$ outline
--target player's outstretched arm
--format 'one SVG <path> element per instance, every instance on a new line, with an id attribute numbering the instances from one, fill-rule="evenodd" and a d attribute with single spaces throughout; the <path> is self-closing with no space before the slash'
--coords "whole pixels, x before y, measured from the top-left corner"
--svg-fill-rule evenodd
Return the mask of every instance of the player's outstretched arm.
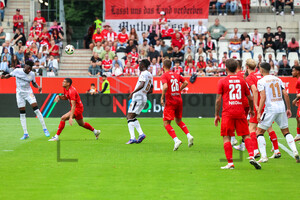
<path id="1" fill-rule="evenodd" d="M 221 106 L 222 99 L 222 95 L 221 94 L 217 94 L 216 98 L 215 107 L 215 121 L 214 119 L 215 126 L 218 126 L 219 121 L 220 123 L 220 118 L 219 114 Z"/>
<path id="2" fill-rule="evenodd" d="M 63 95 L 58 95 L 56 96 L 54 101 L 57 102 L 60 100 L 68 100 L 66 99 L 68 98 Z"/>
<path id="3" fill-rule="evenodd" d="M 291 110 L 291 108 L 289 96 L 285 89 L 282 89 L 282 91 L 285 101 L 287 108 L 287 115 L 289 119 L 292 115 Z"/>
<path id="4" fill-rule="evenodd" d="M 161 98 L 161 104 L 164 108 L 165 104 L 164 102 L 165 98 L 165 95 L 168 89 L 168 87 L 167 83 L 164 83 L 163 86 Z"/>
<path id="5" fill-rule="evenodd" d="M 257 119 L 259 123 L 260 121 L 261 113 L 263 108 L 265 104 L 266 99 L 266 95 L 265 90 L 262 90 L 260 93 L 260 99 L 261 97 L 260 101 L 259 106 L 257 113 Z"/>
<path id="6" fill-rule="evenodd" d="M 186 86 L 187 88 L 188 82 L 186 80 L 185 80 L 182 85 L 181 84 L 180 91 L 182 91 Z"/>

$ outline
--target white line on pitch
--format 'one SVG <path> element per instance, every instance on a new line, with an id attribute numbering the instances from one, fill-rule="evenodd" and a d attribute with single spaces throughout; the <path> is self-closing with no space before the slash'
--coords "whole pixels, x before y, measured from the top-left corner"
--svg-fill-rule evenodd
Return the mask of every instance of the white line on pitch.
<path id="1" fill-rule="evenodd" d="M 279 146 L 292 157 L 294 158 L 293 152 L 287 148 L 287 147 L 280 143 L 278 143 Z"/>
<path id="2" fill-rule="evenodd" d="M 15 150 L 3 150 L 1 151 L 10 152 Z"/>

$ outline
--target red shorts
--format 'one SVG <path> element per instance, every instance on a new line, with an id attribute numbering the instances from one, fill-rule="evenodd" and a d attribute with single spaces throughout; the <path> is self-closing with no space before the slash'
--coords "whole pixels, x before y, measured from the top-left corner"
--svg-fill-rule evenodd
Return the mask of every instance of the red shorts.
<path id="1" fill-rule="evenodd" d="M 83 114 L 82 116 L 83 112 L 83 109 L 75 109 L 74 116 L 74 117 L 76 120 L 80 120 L 83 119 Z"/>
<path id="2" fill-rule="evenodd" d="M 183 108 L 182 102 L 177 103 L 179 104 L 166 104 L 166 105 L 163 112 L 163 121 L 174 120 L 174 118 L 182 119 L 180 118 L 182 118 L 182 114 Z"/>
<path id="3" fill-rule="evenodd" d="M 248 123 L 246 118 L 233 118 L 225 116 L 226 117 L 222 117 L 221 122 L 221 136 L 235 136 L 234 132 L 236 131 L 238 136 L 249 135 L 250 133 L 248 127 Z"/>

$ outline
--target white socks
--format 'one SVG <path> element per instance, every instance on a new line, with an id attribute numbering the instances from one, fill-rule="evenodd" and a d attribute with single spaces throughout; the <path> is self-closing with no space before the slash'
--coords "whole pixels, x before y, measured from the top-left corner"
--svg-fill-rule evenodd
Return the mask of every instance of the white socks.
<path id="1" fill-rule="evenodd" d="M 231 139 L 231 143 L 236 139 L 235 136 L 232 136 Z"/>
<path id="2" fill-rule="evenodd" d="M 130 134 L 130 139 L 135 139 L 135 133 L 134 132 L 135 124 L 134 123 L 136 122 L 130 122 L 128 123 L 128 127 Z"/>
<path id="3" fill-rule="evenodd" d="M 26 114 L 25 113 L 23 114 L 24 113 L 20 114 L 20 119 L 21 123 L 24 133 L 24 134 L 28 134 L 27 130 L 26 119 Z"/>
<path id="4" fill-rule="evenodd" d="M 45 124 L 44 119 L 39 109 L 38 109 L 34 111 L 36 115 L 40 121 L 41 125 L 42 125 L 43 129 L 47 129 L 47 128 Z"/>
<path id="5" fill-rule="evenodd" d="M 144 134 L 141 128 L 139 121 L 136 119 L 136 121 L 134 121 L 134 126 L 138 132 L 140 134 L 138 135 L 143 135 Z"/>
<path id="6" fill-rule="evenodd" d="M 293 152 L 298 152 L 295 144 L 294 139 L 292 135 L 288 133 L 289 134 L 285 135 L 286 140 L 290 148 Z"/>
<path id="7" fill-rule="evenodd" d="M 173 139 L 175 143 L 179 140 L 176 136 L 174 139 Z"/>
<path id="8" fill-rule="evenodd" d="M 186 138 L 191 138 L 193 136 L 189 133 L 185 135 L 188 137 Z"/>
<path id="9" fill-rule="evenodd" d="M 258 142 L 259 152 L 260 150 L 261 156 L 262 158 L 266 158 L 267 157 L 266 150 L 266 142 L 264 136 L 260 136 L 262 135 L 258 136 L 257 140 Z"/>

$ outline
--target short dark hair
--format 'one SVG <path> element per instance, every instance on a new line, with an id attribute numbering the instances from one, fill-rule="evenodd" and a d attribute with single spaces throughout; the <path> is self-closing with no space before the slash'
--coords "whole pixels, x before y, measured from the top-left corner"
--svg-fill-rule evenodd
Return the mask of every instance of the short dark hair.
<path id="1" fill-rule="evenodd" d="M 227 69 L 231 72 L 235 72 L 237 68 L 238 64 L 238 62 L 234 59 L 228 59 L 227 61 L 226 59 L 226 64 L 225 64 Z"/>
<path id="2" fill-rule="evenodd" d="M 102 76 L 103 77 L 107 77 L 104 73 Z"/>
<path id="3" fill-rule="evenodd" d="M 65 78 L 65 81 L 70 84 L 71 87 L 72 84 L 72 79 L 70 78 Z"/>
<path id="4" fill-rule="evenodd" d="M 293 66 L 292 69 L 294 69 L 298 71 L 300 71 L 300 66 Z"/>
<path id="5" fill-rule="evenodd" d="M 261 63 L 260 67 L 262 68 L 267 72 L 269 72 L 271 68 L 270 64 L 266 62 L 262 62 L 264 63 Z"/>
<path id="6" fill-rule="evenodd" d="M 175 60 L 175 64 L 178 63 L 180 64 L 181 63 L 180 60 Z"/>
<path id="7" fill-rule="evenodd" d="M 95 84 L 93 83 L 91 83 L 91 86 L 95 86 Z"/>
<path id="8" fill-rule="evenodd" d="M 280 26 L 278 26 L 277 29 L 281 28 L 282 30 L 282 27 Z"/>
<path id="9" fill-rule="evenodd" d="M 173 51 L 173 49 L 174 48 L 170 47 L 166 50 L 169 51 Z"/>
<path id="10" fill-rule="evenodd" d="M 169 59 L 165 59 L 167 60 L 164 60 L 163 64 L 165 68 L 166 67 L 168 69 L 172 68 L 171 67 L 171 63 L 172 63 Z"/>
<path id="11" fill-rule="evenodd" d="M 141 66 L 143 67 L 144 66 L 147 70 L 150 65 L 150 63 L 148 59 L 143 59 L 140 63 Z"/>
<path id="12" fill-rule="evenodd" d="M 237 68 L 240 69 L 242 68 L 242 60 L 237 60 L 238 64 Z"/>
<path id="13" fill-rule="evenodd" d="M 32 68 L 34 64 L 35 63 L 31 60 L 27 60 L 29 61 L 26 61 L 25 65 L 27 65 L 31 67 Z"/>

